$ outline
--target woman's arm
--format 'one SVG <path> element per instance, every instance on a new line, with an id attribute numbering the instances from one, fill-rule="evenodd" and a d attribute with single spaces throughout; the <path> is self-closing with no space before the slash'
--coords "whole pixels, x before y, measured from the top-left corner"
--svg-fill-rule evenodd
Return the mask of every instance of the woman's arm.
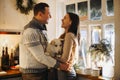
<path id="1" fill-rule="evenodd" d="M 63 48 L 63 52 L 62 57 L 57 59 L 58 60 L 61 62 L 66 63 L 70 60 L 70 57 L 72 57 L 71 52 L 72 54 L 72 49 L 74 41 L 73 36 L 75 34 L 69 33 L 67 33 L 65 37 L 65 40 Z"/>

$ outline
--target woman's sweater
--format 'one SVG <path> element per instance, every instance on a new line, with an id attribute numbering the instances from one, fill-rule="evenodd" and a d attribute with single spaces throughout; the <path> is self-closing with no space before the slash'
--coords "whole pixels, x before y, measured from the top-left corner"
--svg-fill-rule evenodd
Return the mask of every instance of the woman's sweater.
<path id="1" fill-rule="evenodd" d="M 70 33 L 66 33 L 64 40 L 64 44 L 63 49 L 62 57 L 59 59 L 60 61 L 71 65 L 71 67 L 77 62 L 78 58 L 77 55 L 78 57 L 78 40 L 76 36 L 72 33 L 68 32 Z"/>

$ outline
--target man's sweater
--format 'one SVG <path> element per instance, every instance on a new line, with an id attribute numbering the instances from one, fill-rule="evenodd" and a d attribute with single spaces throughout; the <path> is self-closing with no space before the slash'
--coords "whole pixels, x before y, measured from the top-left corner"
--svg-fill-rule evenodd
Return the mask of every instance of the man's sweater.
<path id="1" fill-rule="evenodd" d="M 33 17 L 33 19 L 26 27 L 22 34 L 22 37 L 20 45 L 20 65 L 21 69 L 20 67 L 21 72 L 26 73 L 39 73 L 40 70 L 48 67 L 54 67 L 56 64 L 57 63 L 55 59 L 51 58 L 50 56 L 46 56 L 45 54 L 45 50 L 47 41 L 46 38 L 45 31 L 42 27 L 40 23 L 35 19 Z"/>

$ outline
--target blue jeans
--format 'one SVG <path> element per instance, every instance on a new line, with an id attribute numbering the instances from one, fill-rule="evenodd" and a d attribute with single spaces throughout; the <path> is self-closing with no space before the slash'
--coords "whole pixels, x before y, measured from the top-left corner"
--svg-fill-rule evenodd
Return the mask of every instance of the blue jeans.
<path id="1" fill-rule="evenodd" d="M 66 71 L 58 70 L 58 80 L 75 80 L 76 78 L 76 73 L 74 69 L 70 70 L 72 71 Z"/>

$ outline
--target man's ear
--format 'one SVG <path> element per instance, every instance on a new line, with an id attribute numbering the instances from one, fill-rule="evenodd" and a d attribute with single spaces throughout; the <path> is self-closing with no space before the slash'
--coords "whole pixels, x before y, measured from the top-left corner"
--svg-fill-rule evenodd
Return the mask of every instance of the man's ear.
<path id="1" fill-rule="evenodd" d="M 42 12 L 39 11 L 38 14 L 40 16 L 42 16 Z"/>

